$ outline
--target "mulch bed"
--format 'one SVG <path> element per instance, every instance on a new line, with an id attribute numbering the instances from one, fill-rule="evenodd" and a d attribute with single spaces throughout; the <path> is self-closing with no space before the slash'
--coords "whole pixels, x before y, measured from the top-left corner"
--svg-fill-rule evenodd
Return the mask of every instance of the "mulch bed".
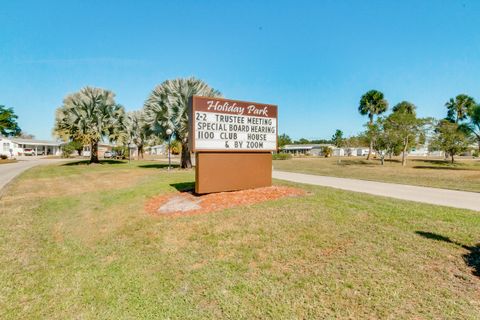
<path id="1" fill-rule="evenodd" d="M 286 197 L 304 196 L 307 193 L 301 189 L 283 186 L 272 186 L 261 188 L 228 192 L 214 193 L 203 195 L 196 195 L 191 192 L 177 192 L 159 196 L 148 200 L 145 206 L 145 210 L 149 213 L 156 216 L 186 215 L 199 214 L 217 211 L 224 209 L 248 205 Z"/>

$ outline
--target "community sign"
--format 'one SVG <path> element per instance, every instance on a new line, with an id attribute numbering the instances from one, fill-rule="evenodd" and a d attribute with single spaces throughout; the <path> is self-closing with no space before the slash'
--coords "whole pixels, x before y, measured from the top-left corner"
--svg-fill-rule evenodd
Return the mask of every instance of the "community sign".
<path id="1" fill-rule="evenodd" d="M 189 140 L 191 144 L 190 149 L 195 152 L 202 151 L 247 152 L 264 152 L 275 151 L 277 148 L 277 106 L 273 105 L 209 97 L 194 96 L 191 100 L 190 115 L 190 133 Z"/>

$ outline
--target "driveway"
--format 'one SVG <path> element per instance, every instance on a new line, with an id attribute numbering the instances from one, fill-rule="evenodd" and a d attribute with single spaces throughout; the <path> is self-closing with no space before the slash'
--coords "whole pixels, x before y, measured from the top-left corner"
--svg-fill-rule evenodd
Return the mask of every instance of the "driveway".
<path id="1" fill-rule="evenodd" d="M 40 165 L 56 163 L 65 161 L 65 159 L 47 159 L 31 158 L 33 159 L 19 161 L 15 163 L 0 164 L 0 190 L 6 185 L 15 177 L 26 170 L 35 166 Z"/>
<path id="2" fill-rule="evenodd" d="M 278 171 L 273 171 L 273 178 L 294 182 L 315 185 L 331 187 L 339 189 L 399 199 L 458 208 L 480 211 L 480 193 L 459 191 L 436 188 L 425 187 L 370 181 L 344 178 L 340 178 Z"/>

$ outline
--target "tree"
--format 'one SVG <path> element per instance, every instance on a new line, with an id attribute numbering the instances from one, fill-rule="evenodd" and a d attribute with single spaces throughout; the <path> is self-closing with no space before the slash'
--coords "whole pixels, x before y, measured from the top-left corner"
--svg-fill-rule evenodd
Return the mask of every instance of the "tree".
<path id="1" fill-rule="evenodd" d="M 465 133 L 464 131 L 460 129 L 458 123 L 453 123 L 447 120 L 441 120 L 437 125 L 435 130 L 435 134 L 430 144 L 430 148 L 433 150 L 442 150 L 451 157 L 451 162 L 454 163 L 454 156 L 466 151 L 470 143 L 469 137 Z"/>
<path id="2" fill-rule="evenodd" d="M 24 139 L 35 139 L 35 135 L 27 133 L 28 132 L 21 131 L 18 135 L 19 138 Z"/>
<path id="3" fill-rule="evenodd" d="M 81 156 L 83 149 L 84 146 L 81 141 L 75 140 L 73 141 L 70 142 L 70 143 L 73 149 L 76 150 L 78 155 Z"/>
<path id="4" fill-rule="evenodd" d="M 137 155 L 138 159 L 144 158 L 144 148 L 152 133 L 149 126 L 145 123 L 145 116 L 143 110 L 139 111 L 132 111 L 127 114 L 128 118 L 128 133 L 129 141 L 137 146 Z"/>
<path id="5" fill-rule="evenodd" d="M 171 129 L 175 137 L 180 140 L 182 145 L 181 156 L 181 168 L 191 168 L 191 159 L 190 150 L 188 144 L 188 106 L 190 97 L 194 95 L 200 96 L 219 97 L 220 92 L 212 88 L 206 83 L 201 80 L 192 77 L 190 78 L 181 78 L 172 80 L 168 80 L 157 86 L 150 95 L 144 105 L 145 121 L 152 131 L 164 139 L 167 139 L 166 130 Z"/>
<path id="6" fill-rule="evenodd" d="M 391 129 L 386 119 L 382 117 L 377 119 L 373 126 L 368 126 L 368 135 L 376 137 L 375 138 L 374 148 L 380 157 L 381 163 L 383 166 L 384 164 L 385 155 L 397 155 L 401 153 L 401 140 L 395 131 Z"/>
<path id="7" fill-rule="evenodd" d="M 392 112 L 400 112 L 406 114 L 416 114 L 416 107 L 414 104 L 407 101 L 403 101 L 397 104 L 392 108 Z"/>
<path id="8" fill-rule="evenodd" d="M 469 130 L 476 138 L 478 145 L 478 149 L 480 153 L 480 104 L 479 104 L 472 107 L 470 108 L 469 115 L 470 121 L 467 125 Z"/>
<path id="9" fill-rule="evenodd" d="M 291 138 L 286 134 L 282 134 L 278 136 L 278 148 L 281 148 L 288 144 L 291 144 L 292 142 Z"/>
<path id="10" fill-rule="evenodd" d="M 462 120 L 466 119 L 468 114 L 469 114 L 471 109 L 476 105 L 475 100 L 471 97 L 465 94 L 460 94 L 455 97 L 455 99 L 451 98 L 445 105 L 448 110 L 447 119 L 458 124 Z"/>
<path id="11" fill-rule="evenodd" d="M 62 107 L 57 108 L 54 131 L 57 136 L 80 142 L 84 145 L 88 144 L 91 148 L 90 162 L 94 163 L 98 163 L 98 146 L 99 142 L 106 138 L 111 142 L 116 141 L 124 141 L 126 135 L 125 116 L 125 112 L 124 108 L 116 103 L 114 98 L 115 96 L 113 92 L 100 88 L 86 87 L 77 92 L 69 95 L 64 99 Z"/>
<path id="12" fill-rule="evenodd" d="M 403 101 L 395 106 L 392 113 L 383 121 L 383 130 L 386 134 L 385 137 L 390 140 L 389 145 L 391 148 L 395 148 L 395 145 L 401 145 L 402 153 L 402 166 L 406 166 L 407 160 L 406 156 L 408 150 L 417 145 L 423 131 L 423 127 L 425 123 L 425 119 L 418 119 L 416 116 L 416 106 L 409 102 Z"/>
<path id="13" fill-rule="evenodd" d="M 20 134 L 21 130 L 17 122 L 18 116 L 14 113 L 13 108 L 8 108 L 2 105 L 0 105 L 0 134 L 7 137 L 8 136 L 16 136 Z"/>
<path id="14" fill-rule="evenodd" d="M 345 141 L 345 140 L 343 137 L 343 133 L 341 130 L 337 129 L 331 139 L 332 143 L 338 148 L 342 147 L 344 145 Z"/>
<path id="15" fill-rule="evenodd" d="M 370 90 L 361 97 L 358 109 L 361 115 L 367 115 L 369 119 L 368 125 L 371 126 L 374 124 L 374 116 L 379 115 L 385 112 L 388 108 L 388 102 L 384 99 L 384 95 L 382 92 L 375 90 Z M 374 142 L 372 138 L 369 143 L 369 152 L 367 158 L 368 161 L 370 158 Z"/>
<path id="16" fill-rule="evenodd" d="M 310 140 L 303 138 L 298 139 L 300 140 L 295 141 L 295 144 L 310 144 L 311 142 Z"/>

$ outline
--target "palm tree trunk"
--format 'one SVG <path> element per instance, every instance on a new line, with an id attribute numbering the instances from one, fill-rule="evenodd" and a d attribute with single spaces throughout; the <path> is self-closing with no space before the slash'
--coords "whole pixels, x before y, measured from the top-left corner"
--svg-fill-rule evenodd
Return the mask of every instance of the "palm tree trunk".
<path id="1" fill-rule="evenodd" d="M 190 168 L 192 167 L 190 150 L 189 149 L 188 142 L 184 140 L 182 141 L 181 160 L 181 168 Z"/>
<path id="2" fill-rule="evenodd" d="M 366 160 L 368 160 L 370 159 L 373 147 L 373 137 L 370 137 L 370 141 L 368 154 Z M 371 127 L 373 124 L 373 114 L 369 114 L 369 126 Z"/>
<path id="3" fill-rule="evenodd" d="M 369 160 L 370 158 L 373 147 L 373 139 L 371 139 L 370 142 L 368 154 L 366 160 Z"/>
<path id="4" fill-rule="evenodd" d="M 407 162 L 406 158 L 406 154 L 408 143 L 408 137 L 404 142 L 404 146 L 402 156 L 402 166 L 406 166 L 406 162 Z"/>
<path id="5" fill-rule="evenodd" d="M 96 141 L 91 143 L 91 150 L 90 163 L 99 163 L 98 154 L 98 141 Z"/>
<path id="6" fill-rule="evenodd" d="M 138 159 L 142 158 L 141 159 L 143 160 L 144 159 L 144 155 L 143 144 L 138 146 L 138 152 L 137 150 L 138 155 Z"/>

